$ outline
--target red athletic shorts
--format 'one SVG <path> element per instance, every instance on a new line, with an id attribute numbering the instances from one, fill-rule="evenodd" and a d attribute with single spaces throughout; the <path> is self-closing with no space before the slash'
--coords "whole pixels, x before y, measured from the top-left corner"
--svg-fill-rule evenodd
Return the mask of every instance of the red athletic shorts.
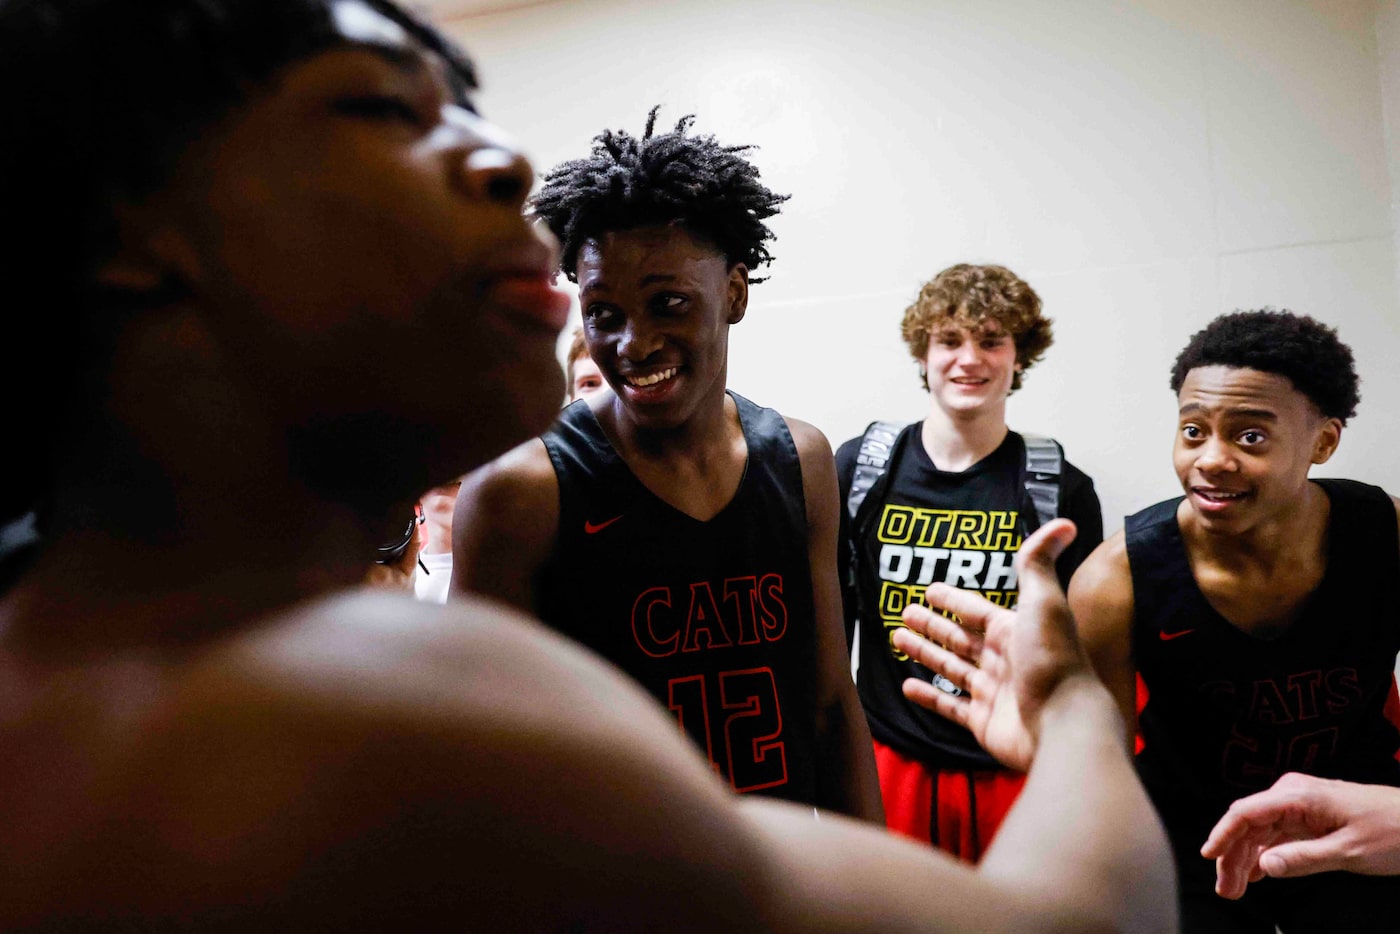
<path id="1" fill-rule="evenodd" d="M 873 744 L 887 824 L 890 830 L 940 848 L 965 861 L 976 863 L 990 844 L 1003 819 L 1020 792 L 1025 780 L 1024 773 L 1008 770 L 975 772 L 935 770 L 918 761 L 906 757 L 878 741 Z"/>

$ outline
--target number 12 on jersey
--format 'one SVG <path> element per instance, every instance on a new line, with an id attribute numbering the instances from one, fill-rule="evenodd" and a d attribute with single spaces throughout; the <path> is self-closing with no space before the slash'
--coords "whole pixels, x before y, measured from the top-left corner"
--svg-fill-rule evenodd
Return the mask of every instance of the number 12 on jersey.
<path id="1" fill-rule="evenodd" d="M 723 672 L 709 676 L 701 674 L 672 679 L 668 683 L 668 706 L 676 715 L 682 729 L 701 747 L 716 770 L 729 776 L 732 787 L 739 792 L 749 792 L 783 785 L 788 781 L 785 749 L 780 737 L 784 728 L 772 669 L 763 667 Z M 717 731 L 711 719 L 711 688 L 717 683 L 719 706 Z"/>

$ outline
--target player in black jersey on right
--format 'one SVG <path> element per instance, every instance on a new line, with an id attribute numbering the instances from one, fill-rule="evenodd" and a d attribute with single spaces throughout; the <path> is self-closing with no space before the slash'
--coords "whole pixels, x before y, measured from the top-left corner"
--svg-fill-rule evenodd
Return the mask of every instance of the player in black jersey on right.
<path id="1" fill-rule="evenodd" d="M 548 173 L 532 208 L 562 241 L 562 270 L 579 284 L 587 350 L 613 389 L 567 407 L 554 429 L 468 478 L 458 502 L 455 587 L 507 600 L 596 651 L 638 680 L 667 708 L 733 790 L 780 797 L 872 820 L 882 817 L 869 736 L 845 662 L 835 557 L 838 521 L 834 467 L 829 444 L 816 428 L 755 405 L 726 389 L 728 332 L 746 313 L 751 273 L 770 261 L 766 224 L 786 198 L 767 190 L 741 148 L 689 133 L 690 116 L 669 132 L 656 132 L 654 110 L 642 136 L 610 131 L 596 138 L 591 156 L 565 163 Z"/>
<path id="2" fill-rule="evenodd" d="M 1400 785 L 1400 736 L 1393 671 L 1400 639 L 1393 587 L 1400 570 L 1397 501 L 1377 487 L 1344 480 L 1309 480 L 1309 469 L 1330 459 L 1359 398 L 1352 354 L 1331 329 L 1307 317 L 1267 310 L 1223 315 L 1193 337 L 1176 361 L 1171 380 L 1180 407 L 1173 461 L 1186 496 L 1155 505 L 1127 519 L 1126 528 L 1092 554 L 1072 581 L 1071 603 L 1098 671 L 1139 733 L 1138 769 L 1171 836 L 1180 874 L 1183 928 L 1188 931 L 1392 931 L 1400 929 L 1400 880 L 1333 872 L 1303 878 L 1261 880 L 1235 902 L 1215 894 L 1216 869 L 1200 855 L 1212 827 L 1235 800 L 1262 790 L 1288 771 L 1378 785 Z M 1222 877 L 1221 893 L 1238 896 L 1238 886 Z"/>

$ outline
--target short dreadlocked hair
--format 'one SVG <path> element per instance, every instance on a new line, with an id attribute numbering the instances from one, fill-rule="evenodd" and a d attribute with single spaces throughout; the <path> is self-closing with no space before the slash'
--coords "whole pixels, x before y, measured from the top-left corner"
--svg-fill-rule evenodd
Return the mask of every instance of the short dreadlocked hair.
<path id="1" fill-rule="evenodd" d="M 1256 370 L 1285 377 L 1327 417 L 1338 419 L 1343 425 L 1354 415 L 1360 399 L 1354 357 L 1349 347 L 1338 338 L 1336 330 L 1306 315 L 1268 308 L 1219 316 L 1194 335 L 1175 361 L 1171 376 L 1171 390 L 1178 393 L 1191 369 L 1215 365 Z"/>
<path id="2" fill-rule="evenodd" d="M 777 214 L 788 196 L 775 194 L 760 182 L 758 169 L 743 156 L 754 147 L 721 145 L 713 136 L 687 136 L 695 116 L 682 116 L 671 133 L 654 133 L 659 106 L 649 112 L 644 134 L 640 139 L 622 131 L 605 131 L 594 138 L 591 156 L 562 163 L 546 173 L 542 187 L 531 203 L 533 214 L 543 219 L 562 243 L 562 270 L 575 282 L 578 251 L 584 242 L 605 232 L 672 223 L 719 248 L 729 264 L 742 263 L 752 272 L 774 259 L 764 244 L 775 238 L 763 221 Z"/>

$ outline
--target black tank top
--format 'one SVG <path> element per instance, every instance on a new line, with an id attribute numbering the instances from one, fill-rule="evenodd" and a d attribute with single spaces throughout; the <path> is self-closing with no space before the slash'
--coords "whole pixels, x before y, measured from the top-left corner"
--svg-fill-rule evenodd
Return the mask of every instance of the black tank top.
<path id="1" fill-rule="evenodd" d="M 661 500 L 643 486 L 608 442 L 590 408 L 581 401 L 569 406 L 544 439 L 560 485 L 560 524 L 553 549 L 535 583 L 536 604 L 543 621 L 604 656 L 638 681 L 666 707 L 736 791 L 762 793 L 806 803 L 816 803 L 815 748 L 816 641 L 805 501 L 797 449 L 781 415 L 733 394 L 749 456 L 734 500 L 708 522 L 697 521 Z"/>
<path id="2" fill-rule="evenodd" d="M 1400 557 L 1395 508 L 1384 490 L 1350 480 L 1317 480 L 1330 498 L 1326 572 L 1289 629 L 1280 637 L 1264 641 L 1235 628 L 1210 605 L 1194 579 L 1176 517 L 1181 498 L 1157 504 L 1127 519 L 1125 533 L 1134 591 L 1133 657 L 1148 697 L 1139 719 L 1143 747 L 1138 757 L 1139 772 L 1160 811 L 1188 815 L 1208 828 L 1234 799 L 1266 788 L 1288 770 L 1361 782 L 1400 785 L 1400 733 L 1388 715 L 1395 714 L 1394 669 L 1400 642 L 1400 619 L 1391 593 L 1400 575 Z"/>

